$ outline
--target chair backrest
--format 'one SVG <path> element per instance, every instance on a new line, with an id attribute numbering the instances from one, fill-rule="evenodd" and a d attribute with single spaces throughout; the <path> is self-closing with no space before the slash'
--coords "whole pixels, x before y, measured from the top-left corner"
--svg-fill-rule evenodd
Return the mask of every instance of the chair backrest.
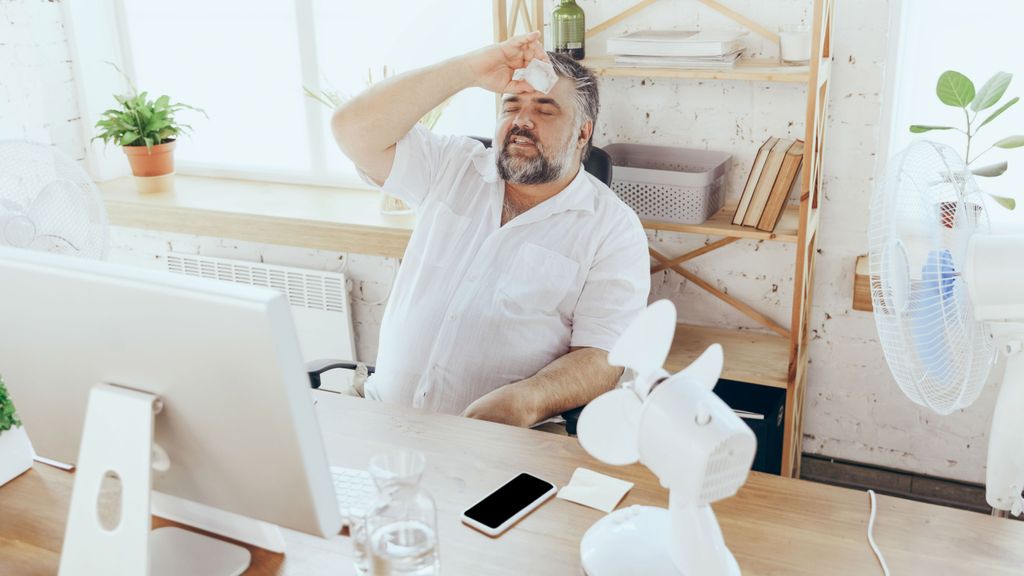
<path id="1" fill-rule="evenodd" d="M 590 154 L 588 158 L 584 163 L 585 170 L 599 179 L 606 185 L 610 187 L 612 180 L 612 162 L 608 153 L 596 146 L 592 146 Z M 475 136 L 469 136 L 485 145 L 489 149 L 493 143 L 491 138 Z"/>

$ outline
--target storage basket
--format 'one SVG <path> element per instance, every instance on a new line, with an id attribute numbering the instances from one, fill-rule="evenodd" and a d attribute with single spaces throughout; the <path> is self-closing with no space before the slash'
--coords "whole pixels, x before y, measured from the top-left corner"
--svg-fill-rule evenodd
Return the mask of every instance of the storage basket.
<path id="1" fill-rule="evenodd" d="M 614 167 L 612 187 L 616 194 L 643 219 L 685 224 L 700 224 L 720 210 L 724 202 L 724 179 L 731 157 L 729 153 L 663 146 L 616 143 L 602 148 L 610 155 Z"/>

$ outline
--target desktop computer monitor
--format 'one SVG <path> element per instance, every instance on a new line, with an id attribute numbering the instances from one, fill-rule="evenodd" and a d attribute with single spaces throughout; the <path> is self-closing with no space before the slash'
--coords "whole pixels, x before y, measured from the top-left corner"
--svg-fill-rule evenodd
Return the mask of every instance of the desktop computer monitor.
<path id="1" fill-rule="evenodd" d="M 337 535 L 341 520 L 307 378 L 287 302 L 282 294 L 273 290 L 23 250 L 0 248 L 0 370 L 37 455 L 73 464 L 78 457 L 90 391 L 100 383 L 153 394 L 162 401 L 162 411 L 154 417 L 154 443 L 166 452 L 170 466 L 152 473 L 152 490 L 172 497 L 315 535 Z"/>

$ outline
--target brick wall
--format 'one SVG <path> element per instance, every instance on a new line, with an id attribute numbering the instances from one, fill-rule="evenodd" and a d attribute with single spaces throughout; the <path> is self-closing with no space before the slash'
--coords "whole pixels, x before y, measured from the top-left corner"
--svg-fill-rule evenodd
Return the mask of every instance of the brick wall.
<path id="1" fill-rule="evenodd" d="M 994 394 L 990 387 L 968 411 L 941 419 L 907 401 L 889 376 L 869 314 L 850 310 L 854 259 L 866 251 L 866 227 L 876 159 L 887 36 L 887 0 L 836 2 L 833 75 L 825 166 L 825 200 L 815 278 L 811 354 L 804 441 L 805 451 L 964 480 L 983 481 L 986 438 Z M 805 95 L 802 87 L 776 83 L 622 79 L 602 79 L 602 116 L 595 136 L 597 143 L 639 142 L 724 150 L 734 154 L 734 168 L 729 178 L 729 194 L 735 196 L 758 145 L 769 135 L 802 136 Z M 78 159 L 83 155 L 67 52 L 58 4 L 40 0 L 0 0 L 0 137 L 32 138 L 52 142 Z M 383 305 L 396 261 L 382 258 L 114 228 L 114 260 L 160 267 L 168 250 L 328 270 L 345 270 L 350 278 L 359 359 L 373 360 Z M 793 245 L 742 241 L 686 264 L 690 269 L 759 308 L 780 323 L 788 326 L 791 300 Z M 652 277 L 653 298 L 672 298 L 687 322 L 757 328 L 744 318 L 667 271 Z M 664 0 L 623 24 L 620 30 L 647 28 L 670 22 L 675 26 L 731 26 L 730 22 L 688 0 Z M 808 0 L 728 0 L 727 5 L 770 27 L 811 19 Z M 678 253 L 707 242 L 708 238 L 653 232 L 650 239 L 665 253 Z M 580 0 L 591 24 L 631 5 L 634 0 Z M 751 35 L 753 53 L 774 57 L 775 49 Z M 588 48 L 593 53 L 600 52 L 600 39 Z"/>

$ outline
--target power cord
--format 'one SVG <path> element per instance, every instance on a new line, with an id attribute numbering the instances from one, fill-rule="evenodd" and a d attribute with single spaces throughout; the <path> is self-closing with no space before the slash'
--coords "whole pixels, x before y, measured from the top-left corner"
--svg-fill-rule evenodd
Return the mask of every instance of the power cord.
<path id="1" fill-rule="evenodd" d="M 880 550 L 874 540 L 873 534 L 873 530 L 877 507 L 876 500 L 876 496 L 874 490 L 867 490 L 870 501 L 870 513 L 867 528 L 867 537 L 869 544 L 881 567 L 884 576 L 890 576 L 888 567 L 884 558 Z"/>

